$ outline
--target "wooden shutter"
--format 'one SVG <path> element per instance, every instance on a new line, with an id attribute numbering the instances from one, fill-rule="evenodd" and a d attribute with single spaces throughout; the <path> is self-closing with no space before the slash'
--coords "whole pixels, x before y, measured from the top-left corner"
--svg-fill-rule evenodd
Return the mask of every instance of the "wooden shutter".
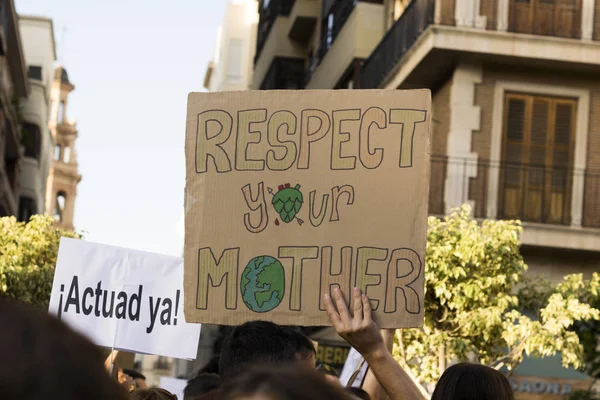
<path id="1" fill-rule="evenodd" d="M 523 154 L 526 125 L 526 108 L 527 96 L 511 95 L 507 97 L 505 104 L 506 113 L 505 120 L 505 140 L 501 172 L 503 184 L 503 191 L 500 193 L 502 208 L 501 212 L 505 218 L 520 218 L 521 214 L 523 175 L 522 165 L 523 163 Z"/>
<path id="2" fill-rule="evenodd" d="M 506 95 L 505 106 L 505 125 L 503 145 L 503 161 L 501 169 L 501 190 L 499 194 L 502 217 L 507 218 L 518 218 L 529 221 L 559 224 L 570 224 L 570 207 L 572 184 L 572 158 L 574 139 L 576 102 L 570 99 L 565 99 L 512 93 Z"/>
<path id="3" fill-rule="evenodd" d="M 581 38 L 581 21 L 582 7 L 581 0 L 510 0 L 510 30 L 514 32 L 575 38 Z"/>

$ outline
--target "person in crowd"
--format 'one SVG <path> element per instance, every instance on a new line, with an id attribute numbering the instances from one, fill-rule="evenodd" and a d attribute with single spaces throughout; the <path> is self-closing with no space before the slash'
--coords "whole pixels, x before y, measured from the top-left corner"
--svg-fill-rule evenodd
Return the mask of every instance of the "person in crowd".
<path id="1" fill-rule="evenodd" d="M 73 400 L 127 400 L 127 394 L 116 382 L 109 377 L 103 364 L 103 356 L 101 350 L 84 337 L 67 327 L 64 323 L 49 315 L 46 310 L 38 308 L 0 296 L 0 385 L 1 391 L 0 396 L 1 400 L 29 400 L 50 399 Z"/>
<path id="2" fill-rule="evenodd" d="M 280 326 L 271 322 L 263 321 L 252 321 L 244 324 L 234 329 L 231 334 L 225 341 L 221 353 L 219 363 L 220 379 L 224 386 L 229 380 L 255 365 L 268 365 L 272 366 L 286 364 L 301 364 L 312 368 L 316 368 L 316 353 L 313 343 L 306 336 L 287 327 Z"/>
<path id="3" fill-rule="evenodd" d="M 470 400 L 474 399 L 491 400 L 514 400 L 514 395 L 511 386 L 507 378 L 500 372 L 492 368 L 479 364 L 461 363 L 449 367 L 442 375 L 437 384 L 432 396 L 432 400 Z"/>
<path id="4" fill-rule="evenodd" d="M 211 358 L 205 366 L 201 368 L 198 372 L 198 374 L 204 373 L 209 374 L 214 374 L 218 375 L 219 373 L 219 362 L 220 354 L 218 354 L 211 357 Z"/>
<path id="5" fill-rule="evenodd" d="M 217 374 L 207 373 L 198 373 L 195 377 L 189 380 L 186 387 L 184 391 L 184 400 L 198 400 L 208 393 L 221 387 L 220 382 L 220 378 Z"/>
<path id="6" fill-rule="evenodd" d="M 137 389 L 132 392 L 130 396 L 131 400 L 178 400 L 176 396 L 166 390 L 159 388 L 143 388 L 141 389 Z"/>
<path id="7" fill-rule="evenodd" d="M 223 400 L 304 400 L 308 399 L 315 400 L 350 400 L 354 398 L 341 387 L 329 383 L 322 374 L 303 366 L 287 365 L 272 367 L 262 367 L 254 368 L 230 380 L 223 393 Z"/>
<path id="8" fill-rule="evenodd" d="M 260 365 L 276 366 L 290 364 L 302 365 L 314 369 L 316 365 L 316 353 L 313 343 L 305 336 L 290 328 L 277 325 L 271 322 L 261 321 L 252 321 L 241 325 L 233 329 L 230 335 L 224 341 L 219 360 L 219 373 L 221 385 L 225 388 L 231 379 Z M 216 389 L 201 397 L 202 400 L 220 399 L 222 394 L 221 389 Z"/>
<path id="9" fill-rule="evenodd" d="M 146 378 L 144 375 L 137 371 L 132 369 L 123 369 L 123 373 L 134 380 L 136 389 L 141 389 L 146 388 L 148 387 L 146 383 Z"/>
<path id="10" fill-rule="evenodd" d="M 372 317 L 372 311 L 368 297 L 357 288 L 353 289 L 353 315 L 351 316 L 342 293 L 336 288 L 332 291 L 333 297 L 325 293 L 324 298 L 329 317 L 337 332 L 341 336 L 364 357 L 378 382 L 385 391 L 391 400 L 404 400 L 423 399 L 424 397 L 416 385 L 402 368 L 394 359 L 385 344 L 384 337 Z M 431 400 L 513 400 L 514 396 L 507 378 L 497 371 L 485 366 L 470 364 L 458 364 L 447 369 L 438 382 Z"/>

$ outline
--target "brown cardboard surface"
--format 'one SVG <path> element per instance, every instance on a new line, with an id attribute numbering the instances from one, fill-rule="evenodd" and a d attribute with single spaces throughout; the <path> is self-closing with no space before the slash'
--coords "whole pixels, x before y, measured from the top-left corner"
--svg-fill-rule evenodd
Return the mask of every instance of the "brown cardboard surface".
<path id="1" fill-rule="evenodd" d="M 280 324 L 314 326 L 330 325 L 321 295 L 338 285 L 349 299 L 351 287 L 361 287 L 371 299 L 377 322 L 384 328 L 418 327 L 423 323 L 424 264 L 428 205 L 431 98 L 430 91 L 338 90 L 334 91 L 264 91 L 205 93 L 190 93 L 188 101 L 186 142 L 185 241 L 185 317 L 188 322 L 234 325 L 253 320 L 269 320 Z"/>

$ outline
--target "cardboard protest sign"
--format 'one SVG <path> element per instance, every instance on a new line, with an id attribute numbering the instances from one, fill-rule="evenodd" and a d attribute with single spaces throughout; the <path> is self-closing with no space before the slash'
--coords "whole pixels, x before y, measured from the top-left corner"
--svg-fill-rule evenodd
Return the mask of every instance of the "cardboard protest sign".
<path id="1" fill-rule="evenodd" d="M 423 276 L 428 206 L 430 91 L 335 91 L 273 91 L 209 93 L 191 93 L 188 100 L 186 150 L 185 314 L 189 321 L 232 325 L 259 319 L 304 326 L 331 325 L 321 296 L 337 285 L 350 298 L 350 288 L 359 286 L 371 299 L 377 321 L 384 328 L 421 326 L 423 317 Z"/>
<path id="2" fill-rule="evenodd" d="M 129 351 L 188 359 L 196 358 L 200 330 L 200 324 L 186 324 L 183 313 L 183 259 L 87 242 L 82 240 L 61 238 L 49 308 L 50 312 L 89 338 L 98 345 Z"/>

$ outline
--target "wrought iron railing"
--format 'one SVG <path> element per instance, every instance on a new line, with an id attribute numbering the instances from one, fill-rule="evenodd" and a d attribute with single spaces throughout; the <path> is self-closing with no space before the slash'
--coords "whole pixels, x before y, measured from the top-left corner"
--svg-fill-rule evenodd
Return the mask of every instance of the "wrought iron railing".
<path id="1" fill-rule="evenodd" d="M 434 0 L 413 0 L 408 6 L 404 12 L 394 24 L 365 62 L 362 70 L 361 85 L 363 89 L 377 88 L 395 67 L 416 41 L 421 34 L 434 20 Z"/>
<path id="2" fill-rule="evenodd" d="M 442 215 L 448 212 L 449 208 L 465 203 L 473 203 L 473 215 L 477 218 L 517 219 L 527 222 L 561 225 L 571 225 L 573 221 L 572 205 L 576 187 L 583 185 L 583 192 L 581 208 L 581 226 L 592 228 L 600 228 L 600 171 L 584 170 L 563 167 L 522 164 L 440 156 L 432 156 L 429 207 L 429 213 L 433 215 Z M 450 200 L 454 204 L 447 204 Z"/>
<path id="3" fill-rule="evenodd" d="M 278 16 L 288 16 L 296 0 L 270 0 L 267 6 L 259 10 L 259 21 L 257 35 L 257 44 L 256 53 L 254 61 L 256 63 L 261 53 L 275 21 Z"/>
<path id="4" fill-rule="evenodd" d="M 323 59 L 335 41 L 351 14 L 358 2 L 357 0 L 336 0 L 331 8 L 330 14 L 326 16 L 322 19 L 322 26 L 321 31 L 320 46 L 318 54 L 319 60 Z"/>

